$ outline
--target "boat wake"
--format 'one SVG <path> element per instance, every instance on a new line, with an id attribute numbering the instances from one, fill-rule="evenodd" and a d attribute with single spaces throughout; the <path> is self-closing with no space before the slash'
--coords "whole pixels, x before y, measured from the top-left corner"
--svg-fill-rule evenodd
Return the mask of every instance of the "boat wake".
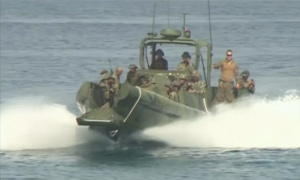
<path id="1" fill-rule="evenodd" d="M 75 115 L 68 111 L 66 107 L 58 104 L 46 103 L 42 100 L 32 100 L 27 102 L 22 100 L 22 103 L 17 103 L 13 102 L 8 104 L 1 105 L 0 130 L 0 143 L 1 150 L 17 150 L 40 149 L 44 149 L 63 148 L 82 144 L 99 139 L 99 134 L 90 131 L 85 127 L 78 127 L 75 120 Z M 20 102 L 19 98 L 18 102 Z"/>
<path id="2" fill-rule="evenodd" d="M 198 118 L 192 121 L 182 121 L 162 127 L 151 128 L 146 130 L 142 133 L 142 139 L 159 141 L 167 143 L 172 146 L 181 147 L 198 147 L 221 148 L 300 148 L 300 99 L 299 92 L 296 91 L 289 92 L 285 95 L 276 99 L 258 98 L 254 98 L 246 99 L 233 105 L 220 105 L 217 108 L 217 113 L 203 117 Z"/>

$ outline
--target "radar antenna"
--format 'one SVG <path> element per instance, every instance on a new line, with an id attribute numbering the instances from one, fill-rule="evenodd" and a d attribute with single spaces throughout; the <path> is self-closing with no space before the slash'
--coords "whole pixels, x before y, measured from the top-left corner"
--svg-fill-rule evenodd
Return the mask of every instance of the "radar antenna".
<path id="1" fill-rule="evenodd" d="M 210 36 L 211 50 L 213 49 L 212 40 L 212 36 L 211 23 L 210 10 L 210 0 L 207 0 L 208 4 L 208 13 L 209 17 L 208 15 L 209 21 L 209 28 Z"/>

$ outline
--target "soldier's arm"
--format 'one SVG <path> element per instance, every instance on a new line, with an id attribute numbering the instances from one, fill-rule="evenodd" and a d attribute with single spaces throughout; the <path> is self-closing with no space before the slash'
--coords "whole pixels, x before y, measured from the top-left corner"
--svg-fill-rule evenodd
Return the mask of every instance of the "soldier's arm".
<path id="1" fill-rule="evenodd" d="M 219 61 L 218 63 L 214 64 L 213 63 L 213 68 L 216 69 L 220 69 L 218 68 L 222 67 L 223 63 L 223 60 Z"/>
<path id="2" fill-rule="evenodd" d="M 238 82 L 239 78 L 238 76 L 239 74 L 239 69 L 237 65 L 236 65 L 234 69 L 234 77 L 236 82 Z"/>

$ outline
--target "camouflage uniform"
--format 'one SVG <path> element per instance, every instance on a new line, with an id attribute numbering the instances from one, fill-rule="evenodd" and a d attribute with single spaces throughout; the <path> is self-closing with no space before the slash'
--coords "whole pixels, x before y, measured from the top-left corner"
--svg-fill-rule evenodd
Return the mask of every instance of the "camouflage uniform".
<path id="1" fill-rule="evenodd" d="M 213 65 L 213 69 L 217 69 L 221 68 L 221 77 L 219 80 L 219 87 L 215 98 L 212 103 L 214 105 L 218 103 L 222 103 L 222 102 L 226 101 L 229 103 L 230 103 L 234 100 L 233 85 L 233 80 L 234 78 L 237 82 L 238 72 L 238 67 L 235 61 L 231 60 L 229 63 L 227 60 L 228 59 L 225 59 L 218 62 L 218 63 Z"/>
<path id="2" fill-rule="evenodd" d="M 127 75 L 127 79 L 126 81 L 133 86 L 137 86 L 139 83 L 139 76 L 137 72 L 133 73 L 134 72 L 129 71 Z M 129 67 L 129 69 L 136 68 L 137 70 L 137 66 L 135 64 L 131 64 Z"/>
<path id="3" fill-rule="evenodd" d="M 189 63 L 185 61 L 184 61 L 180 63 L 179 63 L 177 67 L 177 71 L 187 71 L 191 73 L 195 70 L 195 66 L 191 63 Z M 182 58 L 191 58 L 191 57 L 188 52 L 184 52 L 182 55 Z"/>
<path id="4" fill-rule="evenodd" d="M 107 70 L 103 70 L 102 72 L 101 70 L 100 76 L 101 74 L 101 79 L 98 84 L 100 85 L 100 84 L 106 80 L 109 75 Z"/>
<path id="5" fill-rule="evenodd" d="M 141 83 L 140 87 L 145 88 L 152 86 L 151 85 L 150 79 L 148 75 L 143 75 L 139 78 L 141 79 Z"/>
<path id="6" fill-rule="evenodd" d="M 192 82 L 192 89 L 195 90 L 195 93 L 202 94 L 205 92 L 205 83 L 201 81 L 201 76 L 199 72 L 195 70 L 196 71 L 193 71 L 192 77 L 197 77 L 198 79 L 198 81 L 194 82 Z"/>
<path id="7" fill-rule="evenodd" d="M 102 88 L 106 88 L 107 86 L 107 82 L 106 81 L 109 76 L 107 75 L 109 74 L 103 74 L 102 77 L 101 81 L 99 82 L 99 86 Z"/>
<path id="8" fill-rule="evenodd" d="M 180 80 L 182 79 L 185 80 L 185 83 L 183 84 L 180 83 L 180 81 L 179 82 L 180 86 L 180 90 L 181 89 L 184 91 L 188 90 L 187 89 L 187 79 L 186 75 L 182 74 L 179 76 L 179 80 Z"/>
<path id="9" fill-rule="evenodd" d="M 181 102 L 179 100 L 178 93 L 176 91 L 172 91 L 169 96 L 169 99 L 174 101 L 177 102 Z M 179 88 L 180 88 L 180 84 L 176 81 L 175 80 L 172 84 L 172 87 L 177 86 Z"/>
<path id="10" fill-rule="evenodd" d="M 169 81 L 167 81 L 164 86 L 167 88 L 169 88 L 169 90 L 166 89 L 166 92 L 168 96 L 169 96 L 172 91 L 172 83 Z"/>
<path id="11" fill-rule="evenodd" d="M 250 72 L 247 70 L 246 70 L 242 72 L 240 76 L 241 76 L 241 77 L 238 81 L 238 82 L 236 83 L 240 85 L 239 90 L 239 96 L 244 95 L 246 95 L 250 93 L 253 94 L 255 91 L 255 86 L 253 82 L 252 84 L 246 79 L 242 77 L 248 77 L 247 78 L 250 76 Z"/>
<path id="12" fill-rule="evenodd" d="M 231 82 L 221 81 L 220 79 L 219 83 L 219 87 L 215 98 L 212 103 L 214 105 L 218 103 L 223 103 L 221 102 L 228 101 L 226 102 L 230 103 L 234 100 L 233 87 L 233 83 Z"/>
<path id="13" fill-rule="evenodd" d="M 106 87 L 104 94 L 104 97 L 106 101 L 106 103 L 101 107 L 104 108 L 109 108 L 110 103 L 109 105 L 109 103 L 111 94 L 109 93 L 111 93 L 110 89 L 113 89 L 114 93 L 113 95 L 114 97 L 117 93 L 118 88 L 117 87 L 115 83 L 115 82 L 111 84 L 111 88 L 110 86 L 107 82 Z M 106 79 L 108 80 L 112 79 L 115 80 L 113 76 L 111 76 Z"/>

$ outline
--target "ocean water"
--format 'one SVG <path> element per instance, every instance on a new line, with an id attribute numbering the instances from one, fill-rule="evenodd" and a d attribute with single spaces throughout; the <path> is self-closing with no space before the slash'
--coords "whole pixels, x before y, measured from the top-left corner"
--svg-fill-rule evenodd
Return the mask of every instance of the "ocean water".
<path id="1" fill-rule="evenodd" d="M 256 95 L 231 106 L 219 105 L 217 114 L 196 118 L 189 123 L 181 122 L 163 127 L 148 129 L 135 137 L 140 141 L 151 140 L 162 143 L 119 146 L 102 137 L 76 125 L 75 117 L 79 115 L 75 101 L 75 93 L 84 81 L 99 81 L 100 71 L 109 68 L 108 59 L 111 59 L 113 68 L 120 66 L 124 67 L 123 81 L 128 70 L 127 66 L 132 63 L 138 64 L 139 42 L 151 30 L 153 6 L 155 1 L 129 0 L 118 1 L 74 0 L 0 0 L 0 41 L 1 79 L 0 156 L 0 179 L 106 179 L 188 179 L 215 180 L 219 179 L 272 180 L 300 180 L 300 22 L 300 0 L 270 0 L 210 1 L 211 9 L 213 52 L 213 63 L 223 58 L 227 49 L 232 49 L 234 59 L 242 70 L 248 69 L 257 86 Z M 208 14 L 207 1 L 170 0 L 169 27 L 181 29 L 182 23 L 182 13 L 187 12 L 187 25 L 191 30 L 192 36 L 209 41 Z M 155 32 L 168 26 L 168 1 L 157 1 Z M 185 47 L 175 48 L 162 46 L 171 68 L 176 66 L 183 51 L 193 51 Z M 212 71 L 212 81 L 215 86 L 220 71 Z"/>

